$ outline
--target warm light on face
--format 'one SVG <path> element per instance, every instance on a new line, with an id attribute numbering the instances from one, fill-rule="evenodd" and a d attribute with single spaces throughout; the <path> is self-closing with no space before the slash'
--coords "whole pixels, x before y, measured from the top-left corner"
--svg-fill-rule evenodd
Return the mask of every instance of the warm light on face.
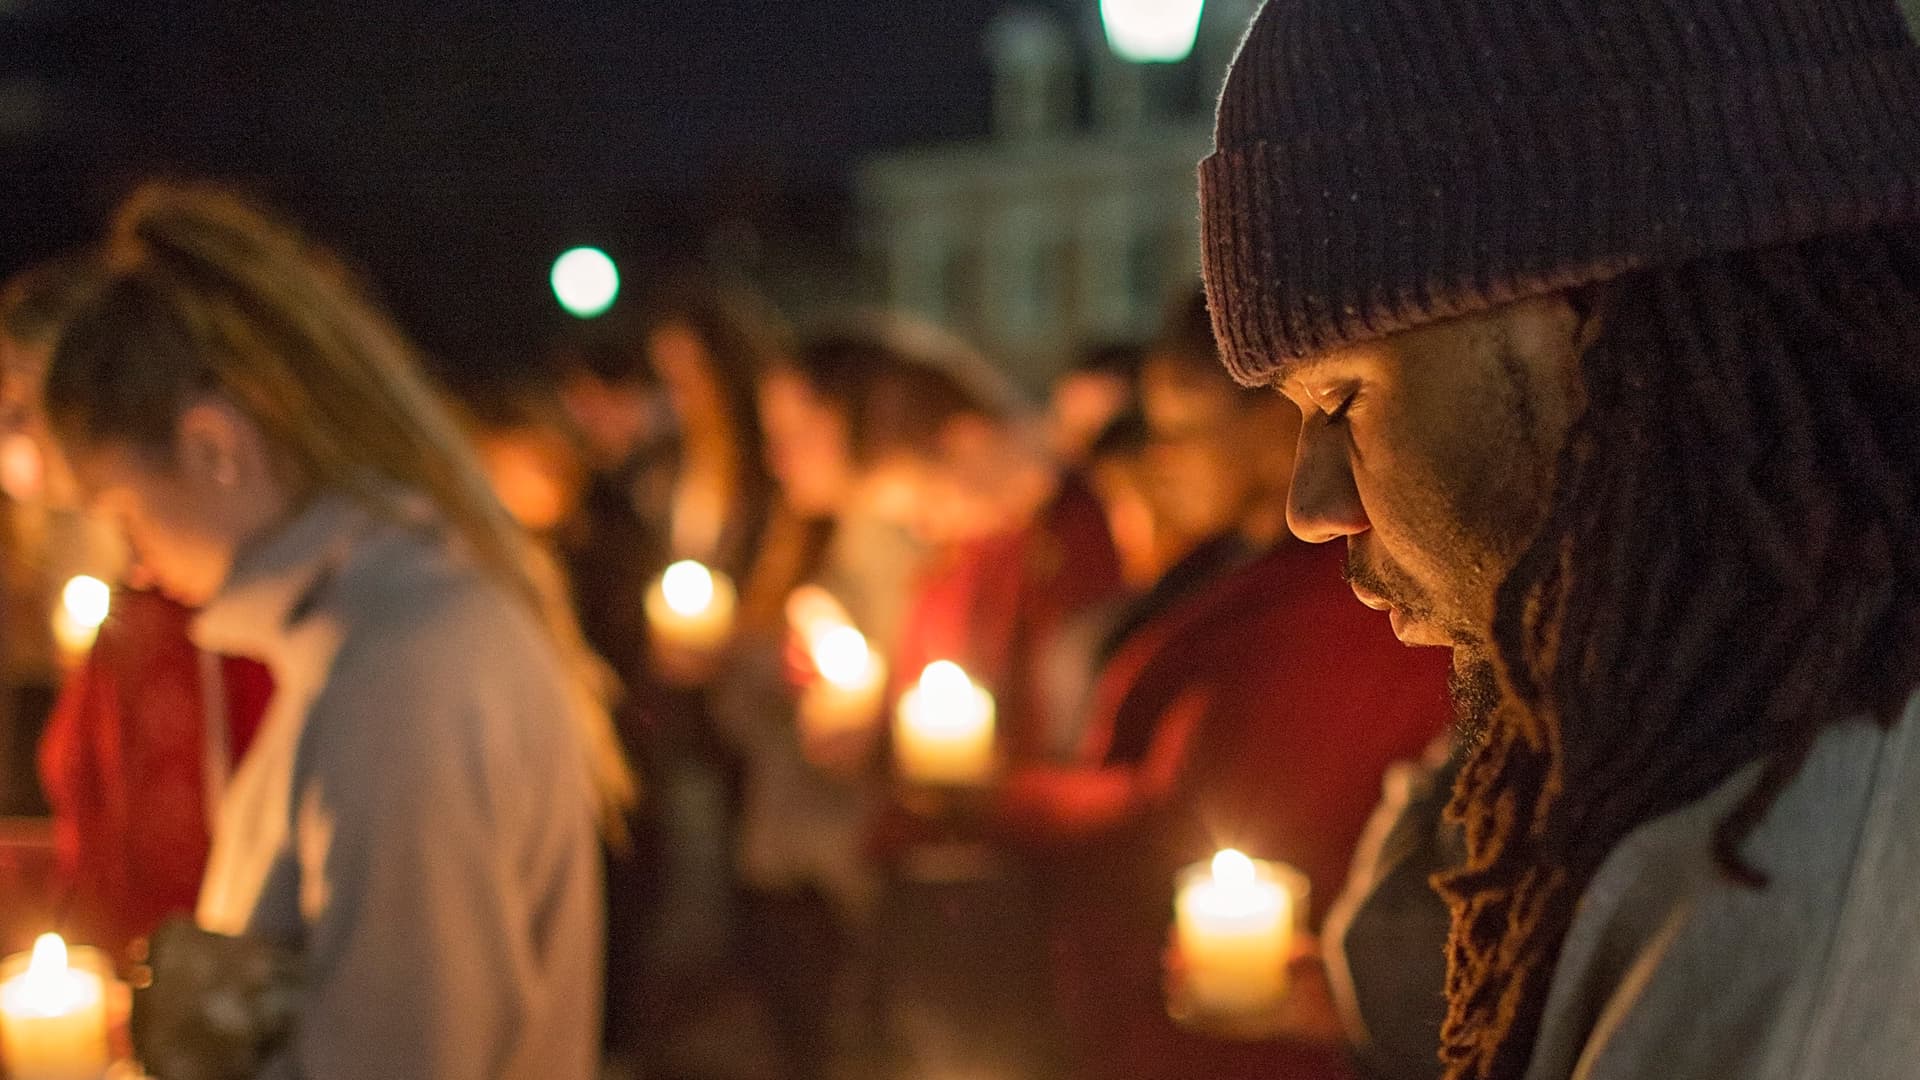
<path id="1" fill-rule="evenodd" d="M 74 625 L 89 630 L 97 630 L 109 616 L 111 601 L 111 590 L 107 584 L 94 577 L 82 575 L 69 580 L 62 592 L 62 605 Z"/>
<path id="2" fill-rule="evenodd" d="M 661 582 L 662 593 L 668 607 L 676 614 L 689 617 L 697 615 L 707 610 L 714 600 L 715 585 L 712 573 L 702 564 L 688 559 L 670 565 L 663 574 Z"/>
<path id="3" fill-rule="evenodd" d="M 1251 886 L 1256 880 L 1256 870 L 1251 858 L 1234 849 L 1226 849 L 1217 853 L 1212 859 L 1212 871 L 1214 879 L 1222 885 L 1233 886 Z"/>
<path id="4" fill-rule="evenodd" d="M 588 319 L 601 315 L 611 307 L 619 293 L 620 279 L 616 265 L 606 253 L 596 248 L 582 247 L 569 250 L 556 259 L 550 274 L 551 286 L 560 305 L 577 318 Z"/>
<path id="5" fill-rule="evenodd" d="M 865 637 L 851 626 L 838 626 L 820 635 L 811 648 L 811 655 L 817 670 L 824 679 L 843 688 L 858 688 L 866 680 L 872 664 L 872 656 Z"/>
<path id="6" fill-rule="evenodd" d="M 1110 47 L 1123 59 L 1138 63 L 1175 63 L 1185 60 L 1193 51 L 1205 0 L 1101 0 L 1101 15 Z"/>

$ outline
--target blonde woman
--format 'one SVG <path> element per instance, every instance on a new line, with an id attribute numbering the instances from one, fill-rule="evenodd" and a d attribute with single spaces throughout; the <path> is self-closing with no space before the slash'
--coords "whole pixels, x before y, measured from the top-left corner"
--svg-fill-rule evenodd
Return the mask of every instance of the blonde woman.
<path id="1" fill-rule="evenodd" d="M 88 500 L 123 523 L 141 563 L 166 592 L 203 610 L 194 629 L 202 647 L 265 659 L 277 689 L 262 731 L 217 811 L 213 849 L 197 912 L 202 928 L 298 950 L 303 960 L 292 1035 L 265 1058 L 262 1075 L 320 1080 L 383 1076 L 446 1080 L 588 1080 L 597 1068 L 604 911 L 595 820 L 613 821 L 632 792 L 606 718 L 607 679 L 585 649 L 552 575 L 490 493 L 461 436 L 433 397 L 400 334 L 294 233 L 214 189 L 148 187 L 121 207 L 105 246 L 106 280 L 72 319 L 49 365 L 44 394 L 49 422 Z"/>

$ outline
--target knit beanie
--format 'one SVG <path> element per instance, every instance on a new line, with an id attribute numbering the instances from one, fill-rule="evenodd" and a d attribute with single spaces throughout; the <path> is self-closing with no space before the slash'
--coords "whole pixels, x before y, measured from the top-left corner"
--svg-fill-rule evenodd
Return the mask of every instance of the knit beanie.
<path id="1" fill-rule="evenodd" d="M 1233 376 L 1250 385 L 1271 382 L 1291 361 L 1531 296 L 1601 281 L 1624 272 L 1879 225 L 1920 221 L 1920 55 L 1894 0 L 1268 0 L 1253 23 L 1228 76 L 1218 110 L 1215 151 L 1199 166 L 1204 272 L 1218 340 Z"/>

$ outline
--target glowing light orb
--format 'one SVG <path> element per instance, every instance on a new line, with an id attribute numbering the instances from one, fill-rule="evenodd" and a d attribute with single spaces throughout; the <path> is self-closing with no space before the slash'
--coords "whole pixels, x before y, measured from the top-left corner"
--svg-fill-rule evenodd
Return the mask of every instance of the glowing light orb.
<path id="1" fill-rule="evenodd" d="M 1123 59 L 1138 63 L 1176 63 L 1184 60 L 1193 52 L 1205 0 L 1101 0 L 1100 11 L 1109 46 Z"/>
<path id="2" fill-rule="evenodd" d="M 601 315 L 613 305 L 620 288 L 619 272 L 613 260 L 602 250 L 591 247 L 578 247 L 563 253 L 554 262 L 550 276 L 551 286 L 560 305 L 576 318 L 589 319 Z"/>

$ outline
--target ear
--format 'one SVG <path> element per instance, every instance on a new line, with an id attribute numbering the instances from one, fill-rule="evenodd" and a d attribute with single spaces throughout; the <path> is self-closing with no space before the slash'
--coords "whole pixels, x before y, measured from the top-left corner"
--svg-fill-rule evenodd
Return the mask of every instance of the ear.
<path id="1" fill-rule="evenodd" d="M 176 465 L 184 477 L 195 484 L 222 489 L 232 489 L 261 467 L 262 441 L 255 426 L 231 404 L 221 399 L 208 397 L 191 404 L 182 412 L 176 425 L 175 448 Z"/>

